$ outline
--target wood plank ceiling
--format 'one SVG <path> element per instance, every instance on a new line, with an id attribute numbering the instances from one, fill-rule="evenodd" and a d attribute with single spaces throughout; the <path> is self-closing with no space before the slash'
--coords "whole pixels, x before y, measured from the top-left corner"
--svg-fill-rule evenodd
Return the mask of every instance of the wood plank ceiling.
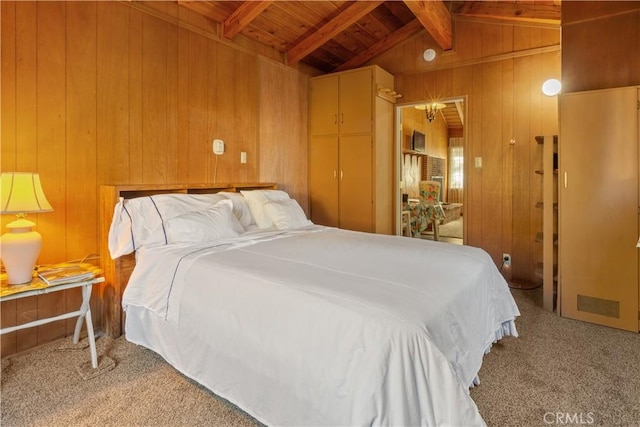
<path id="1" fill-rule="evenodd" d="M 381 54 L 423 31 L 427 31 L 443 52 L 453 48 L 453 21 L 457 16 L 514 22 L 560 25 L 560 0 L 490 1 L 453 1 L 431 0 L 378 1 L 374 0 L 340 1 L 315 0 L 311 1 L 255 1 L 223 1 L 177 0 L 180 5 L 202 15 L 210 21 L 220 37 L 231 40 L 239 34 L 274 49 L 282 54 L 285 62 L 291 64 L 301 62 L 322 72 L 342 71 L 359 67 Z M 464 121 L 461 106 L 451 102 L 441 113 L 449 128 L 462 128 Z"/>
<path id="2" fill-rule="evenodd" d="M 422 31 L 427 31 L 442 50 L 450 50 L 453 46 L 453 19 L 458 16 L 498 20 L 535 23 L 560 24 L 560 0 L 490 1 L 452 1 L 430 0 L 378 1 L 370 0 L 348 1 L 327 1 L 323 0 L 303 1 L 223 1 L 177 0 L 179 4 L 202 15 L 212 22 L 221 37 L 231 40 L 239 34 L 272 48 L 281 53 L 288 64 L 301 62 L 323 72 L 332 72 L 356 68 Z"/>

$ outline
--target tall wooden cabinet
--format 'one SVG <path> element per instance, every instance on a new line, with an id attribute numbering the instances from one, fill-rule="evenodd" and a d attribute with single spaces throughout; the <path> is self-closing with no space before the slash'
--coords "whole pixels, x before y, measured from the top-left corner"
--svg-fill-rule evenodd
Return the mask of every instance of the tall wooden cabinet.
<path id="1" fill-rule="evenodd" d="M 559 188 L 559 268 L 560 315 L 572 318 L 637 332 L 639 328 L 639 268 L 637 244 L 640 232 L 639 222 L 640 158 L 639 142 L 640 98 L 640 87 L 621 88 L 564 94 L 560 97 Z"/>
<path id="2" fill-rule="evenodd" d="M 394 77 L 376 65 L 362 68 L 312 78 L 310 84 L 310 121 L 309 174 L 311 219 L 314 223 L 354 230 L 389 234 L 393 233 L 393 107 L 395 99 L 388 94 L 393 93 Z"/>

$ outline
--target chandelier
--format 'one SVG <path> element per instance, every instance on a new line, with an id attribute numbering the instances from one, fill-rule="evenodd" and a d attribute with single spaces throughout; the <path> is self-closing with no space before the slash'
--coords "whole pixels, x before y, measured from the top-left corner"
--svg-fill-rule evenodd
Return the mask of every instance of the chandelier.
<path id="1" fill-rule="evenodd" d="M 426 118 L 429 122 L 433 122 L 436 116 L 438 110 L 445 108 L 446 106 L 445 104 L 436 102 L 425 104 L 415 106 L 416 109 L 423 110 L 425 111 Z"/>

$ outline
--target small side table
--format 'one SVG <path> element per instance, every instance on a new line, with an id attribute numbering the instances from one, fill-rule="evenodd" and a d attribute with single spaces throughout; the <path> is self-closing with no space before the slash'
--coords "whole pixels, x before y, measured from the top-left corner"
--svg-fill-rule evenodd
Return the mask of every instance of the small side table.
<path id="1" fill-rule="evenodd" d="M 85 319 L 91 355 L 91 364 L 94 369 L 98 367 L 97 354 L 90 307 L 90 298 L 93 285 L 104 282 L 104 277 L 95 277 L 88 280 L 70 282 L 53 285 L 49 285 L 35 276 L 30 284 L 20 285 L 9 285 L 3 280 L 1 285 L 0 302 L 60 291 L 73 288 L 82 287 L 82 296 L 83 298 L 81 306 L 78 310 L 62 314 L 52 317 L 40 319 L 23 324 L 0 329 L 0 335 L 69 318 L 78 317 L 75 328 L 73 339 L 74 344 L 78 344 L 83 320 Z"/>

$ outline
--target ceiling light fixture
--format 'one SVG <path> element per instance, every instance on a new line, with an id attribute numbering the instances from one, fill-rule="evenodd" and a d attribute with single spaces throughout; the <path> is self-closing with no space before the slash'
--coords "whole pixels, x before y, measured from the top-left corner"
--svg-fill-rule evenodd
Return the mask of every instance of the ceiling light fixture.
<path id="1" fill-rule="evenodd" d="M 554 96 L 560 93 L 561 89 L 561 83 L 559 80 L 555 79 L 548 79 L 543 83 L 542 88 L 542 92 L 547 96 Z"/>
<path id="2" fill-rule="evenodd" d="M 436 116 L 438 110 L 444 109 L 446 106 L 445 104 L 436 102 L 425 104 L 415 106 L 416 109 L 425 111 L 426 118 L 429 122 L 433 122 Z"/>
<path id="3" fill-rule="evenodd" d="M 436 52 L 434 49 L 430 48 L 427 49 L 423 51 L 423 59 L 428 62 L 429 62 L 433 61 L 436 57 Z"/>

